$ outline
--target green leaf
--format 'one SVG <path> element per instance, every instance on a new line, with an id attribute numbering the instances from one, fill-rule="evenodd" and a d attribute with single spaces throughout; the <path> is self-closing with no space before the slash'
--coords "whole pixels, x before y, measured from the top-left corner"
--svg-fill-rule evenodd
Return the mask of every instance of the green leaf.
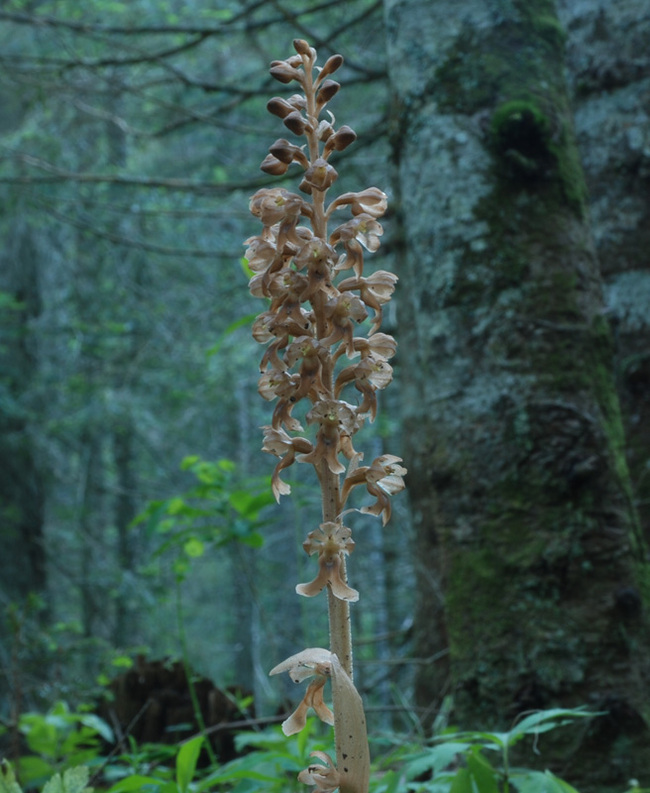
<path id="1" fill-rule="evenodd" d="M 186 456 L 183 460 L 180 466 L 181 470 L 187 470 L 192 468 L 196 463 L 200 461 L 201 458 L 197 455 L 192 455 L 190 456 Z"/>
<path id="2" fill-rule="evenodd" d="M 240 264 L 245 275 L 248 279 L 250 279 L 256 274 L 250 269 L 248 260 L 244 256 L 240 260 Z"/>
<path id="3" fill-rule="evenodd" d="M 230 502 L 233 507 L 241 516 L 251 520 L 256 520 L 260 510 L 276 502 L 270 488 L 258 493 L 254 493 L 242 490 L 233 492 L 230 497 Z"/>
<path id="4" fill-rule="evenodd" d="M 123 779 L 114 784 L 106 793 L 125 793 L 136 790 L 152 790 L 159 791 L 166 783 L 164 780 L 142 775 L 134 774 Z"/>
<path id="5" fill-rule="evenodd" d="M 188 556 L 192 558 L 196 558 L 201 557 L 204 553 L 205 547 L 203 542 L 196 538 L 190 538 L 184 545 L 184 551 Z"/>
<path id="6" fill-rule="evenodd" d="M 16 766 L 19 776 L 23 783 L 29 787 L 42 782 L 50 777 L 54 771 L 54 767 L 53 762 L 49 762 L 41 757 L 30 755 L 19 758 L 16 762 Z"/>
<path id="7" fill-rule="evenodd" d="M 260 549 L 264 544 L 264 537 L 258 532 L 255 531 L 250 533 L 244 537 L 240 537 L 239 541 L 245 545 L 254 549 Z"/>
<path id="8" fill-rule="evenodd" d="M 499 793 L 499 787 L 496 772 L 485 758 L 480 754 L 480 750 L 475 747 L 471 753 L 467 756 L 467 766 L 476 786 L 478 793 Z"/>
<path id="9" fill-rule="evenodd" d="M 525 770 L 521 772 L 514 772 L 511 776 L 511 781 L 514 787 L 521 793 L 577 793 L 577 791 L 568 783 L 555 776 L 549 771 L 543 772 Z"/>
<path id="10" fill-rule="evenodd" d="M 449 789 L 450 793 L 475 793 L 472 782 L 472 779 L 469 770 L 465 768 L 460 768 L 453 779 Z"/>
<path id="11" fill-rule="evenodd" d="M 464 732 L 450 733 L 442 736 L 438 740 L 446 742 L 450 740 L 464 742 L 469 745 L 478 744 L 483 746 L 483 748 L 495 750 L 501 750 L 507 746 L 510 737 L 510 733 L 491 733 L 479 731 L 468 731 Z"/>
<path id="12" fill-rule="evenodd" d="M 22 789 L 17 782 L 13 770 L 7 761 L 3 760 L 0 763 L 0 793 L 22 793 Z"/>
<path id="13" fill-rule="evenodd" d="M 527 735 L 537 735 L 571 723 L 575 718 L 588 718 L 604 714 L 589 711 L 584 708 L 570 709 L 555 708 L 537 712 L 528 716 L 518 723 L 509 733 L 508 745 L 513 745 Z"/>
<path id="14" fill-rule="evenodd" d="M 172 515 L 176 515 L 184 511 L 186 506 L 184 499 L 180 497 L 174 497 L 167 502 L 167 514 Z"/>
<path id="15" fill-rule="evenodd" d="M 111 662 L 112 666 L 119 668 L 129 669 L 133 667 L 133 660 L 130 656 L 124 655 L 120 655 L 114 657 Z"/>
<path id="16" fill-rule="evenodd" d="M 92 789 L 86 787 L 89 776 L 88 768 L 84 767 L 69 768 L 64 772 L 63 777 L 57 773 L 46 783 L 42 793 L 91 793 Z"/>
<path id="17" fill-rule="evenodd" d="M 220 350 L 227 339 L 230 335 L 240 328 L 246 326 L 251 325 L 257 315 L 255 314 L 248 314 L 238 319 L 229 325 L 221 335 L 216 343 L 206 351 L 206 355 L 209 357 L 216 355 Z M 251 270 L 251 275 L 247 277 L 251 278 L 253 274 Z"/>
<path id="18" fill-rule="evenodd" d="M 428 750 L 424 753 L 417 755 L 407 762 L 405 770 L 408 779 L 410 780 L 429 772 L 436 774 L 442 771 L 455 761 L 457 755 L 462 754 L 470 748 L 470 743 L 449 741 L 438 745 Z"/>
<path id="19" fill-rule="evenodd" d="M 178 753 L 176 761 L 176 779 L 180 793 L 186 793 L 195 773 L 196 766 L 202 745 L 204 740 L 204 736 L 196 736 L 182 745 Z"/>
<path id="20" fill-rule="evenodd" d="M 101 736 L 106 741 L 110 743 L 114 742 L 114 736 L 113 731 L 105 721 L 95 714 L 89 713 L 81 716 L 80 721 L 83 725 L 93 730 Z"/>
<path id="21" fill-rule="evenodd" d="M 30 750 L 35 754 L 43 756 L 52 759 L 56 758 L 58 747 L 58 738 L 57 729 L 55 725 L 47 721 L 45 717 L 34 714 L 26 714 L 21 717 L 19 724 L 21 732 L 26 735 L 27 744 Z"/>

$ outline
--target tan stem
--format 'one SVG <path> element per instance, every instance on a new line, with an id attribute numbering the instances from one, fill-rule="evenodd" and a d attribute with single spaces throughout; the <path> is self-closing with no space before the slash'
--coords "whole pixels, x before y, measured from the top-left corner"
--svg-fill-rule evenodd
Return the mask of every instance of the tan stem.
<path id="1" fill-rule="evenodd" d="M 327 587 L 330 640 L 330 650 L 337 655 L 343 668 L 352 679 L 353 671 L 353 658 L 349 603 L 335 597 L 329 587 Z M 320 471 L 320 479 L 322 495 L 322 504 L 323 522 L 336 522 L 339 516 L 341 507 L 338 475 L 332 473 L 328 468 L 327 463 L 322 461 Z M 347 581 L 345 562 L 343 558 L 341 568 L 341 575 L 343 580 Z"/>

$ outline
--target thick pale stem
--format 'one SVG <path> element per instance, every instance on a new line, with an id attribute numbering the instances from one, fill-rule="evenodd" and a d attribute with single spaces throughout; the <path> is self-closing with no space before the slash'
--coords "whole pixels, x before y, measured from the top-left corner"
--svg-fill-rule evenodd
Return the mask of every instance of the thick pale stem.
<path id="1" fill-rule="evenodd" d="M 353 672 L 353 658 L 349 603 L 335 597 L 329 587 L 327 588 L 330 641 L 330 650 L 337 655 L 342 666 L 351 679 Z M 326 463 L 322 461 L 319 473 L 321 485 L 323 522 L 335 522 L 339 516 L 341 507 L 340 502 L 339 477 L 331 472 Z M 343 580 L 347 581 L 344 558 L 341 567 L 341 575 Z"/>

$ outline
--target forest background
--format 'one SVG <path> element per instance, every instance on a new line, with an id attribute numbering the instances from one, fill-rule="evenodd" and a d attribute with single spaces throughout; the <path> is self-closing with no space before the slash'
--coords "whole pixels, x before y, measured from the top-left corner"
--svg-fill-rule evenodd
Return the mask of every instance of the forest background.
<path id="1" fill-rule="evenodd" d="M 373 452 L 401 450 L 410 470 L 411 515 L 403 498 L 385 531 L 369 518 L 364 528 L 369 549 L 352 568 L 356 586 L 373 594 L 353 616 L 358 625 L 357 676 L 379 723 L 408 728 L 414 712 L 431 719 L 446 696 L 454 694 L 461 718 L 495 709 L 501 718 L 558 702 L 610 707 L 610 742 L 648 733 L 641 691 L 648 684 L 647 567 L 650 438 L 648 329 L 650 224 L 650 59 L 646 48 L 650 17 L 642 2 L 593 0 L 527 3 L 346 2 L 74 2 L 7 0 L 0 11 L 1 258 L 0 499 L 2 506 L 0 693 L 6 713 L 19 689 L 24 709 L 83 694 L 135 653 L 175 657 L 187 645 L 192 666 L 221 684 L 254 690 L 261 713 L 276 706 L 279 692 L 267 683 L 267 669 L 298 647 L 317 643 L 327 629 L 321 610 L 277 582 L 304 580 L 301 539 L 317 519 L 319 503 L 296 471 L 295 499 L 268 510 L 270 459 L 258 452 L 269 409 L 257 395 L 258 347 L 249 337 L 257 307 L 248 294 L 242 242 L 255 231 L 246 206 L 255 189 L 278 181 L 259 172 L 259 163 L 279 133 L 265 102 L 281 90 L 268 76 L 269 61 L 285 57 L 295 35 L 309 40 L 322 56 L 344 53 L 336 119 L 355 128 L 360 140 L 341 156 L 340 192 L 375 185 L 390 193 L 385 243 L 373 262 L 400 275 L 396 310 L 384 323 L 401 345 L 394 373 L 402 385 L 387 393 L 372 434 Z M 528 70 L 537 85 L 513 88 L 511 72 L 533 63 L 538 53 L 550 60 L 549 71 Z M 548 283 L 537 280 L 536 262 L 565 262 Z M 543 614 L 543 631 L 522 638 L 526 613 Z M 562 111 L 541 121 L 531 95 Z M 507 489 L 482 480 L 484 469 L 504 473 Z M 514 220 L 505 224 L 478 202 L 484 197 Z M 520 359 L 537 377 L 522 391 Z M 544 542 L 533 550 L 522 540 L 528 531 Z M 563 375 L 549 392 L 547 376 L 553 367 Z M 548 82 L 561 86 L 561 98 L 549 97 Z"/>

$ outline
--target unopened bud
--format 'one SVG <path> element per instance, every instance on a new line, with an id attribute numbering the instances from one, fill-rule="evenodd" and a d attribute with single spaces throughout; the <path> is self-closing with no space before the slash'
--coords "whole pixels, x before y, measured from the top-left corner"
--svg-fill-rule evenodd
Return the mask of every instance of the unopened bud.
<path id="1" fill-rule="evenodd" d="M 284 61 L 272 61 L 270 71 L 271 76 L 280 82 L 286 84 L 290 83 L 293 79 L 300 81 L 301 77 L 301 73 Z"/>
<path id="2" fill-rule="evenodd" d="M 356 133 L 348 126 L 344 125 L 331 137 L 327 141 L 324 154 L 331 152 L 333 150 L 342 151 L 354 142 L 357 137 Z"/>
<path id="3" fill-rule="evenodd" d="M 304 55 L 311 56 L 311 48 L 306 40 L 300 39 L 293 39 L 293 46 L 297 53 Z"/>
<path id="4" fill-rule="evenodd" d="M 317 104 L 322 107 L 324 105 L 334 97 L 340 88 L 340 84 L 333 80 L 327 79 L 323 83 L 317 95 Z"/>
<path id="5" fill-rule="evenodd" d="M 307 158 L 301 148 L 292 144 L 285 139 L 278 139 L 269 149 L 270 153 L 275 157 L 282 162 L 289 164 L 294 161 L 298 162 L 306 168 L 309 164 Z"/>
<path id="6" fill-rule="evenodd" d="M 326 76 L 335 72 L 342 65 L 344 61 L 343 57 L 339 54 L 334 54 L 326 61 L 319 75 L 319 79 L 322 79 Z"/>
<path id="7" fill-rule="evenodd" d="M 286 127 L 297 135 L 301 135 L 304 134 L 306 126 L 306 122 L 301 113 L 296 110 L 287 115 L 283 120 Z"/>
<path id="8" fill-rule="evenodd" d="M 274 97 L 269 100 L 266 106 L 269 112 L 281 118 L 285 117 L 295 109 L 285 100 L 279 97 Z"/>
<path id="9" fill-rule="evenodd" d="M 270 153 L 279 160 L 284 163 L 290 164 L 293 160 L 293 151 L 296 147 L 291 144 L 290 142 L 285 139 L 277 139 L 269 149 Z"/>
<path id="10" fill-rule="evenodd" d="M 280 160 L 271 154 L 268 154 L 259 167 L 262 171 L 271 175 L 283 175 L 288 169 L 288 164 Z"/>

